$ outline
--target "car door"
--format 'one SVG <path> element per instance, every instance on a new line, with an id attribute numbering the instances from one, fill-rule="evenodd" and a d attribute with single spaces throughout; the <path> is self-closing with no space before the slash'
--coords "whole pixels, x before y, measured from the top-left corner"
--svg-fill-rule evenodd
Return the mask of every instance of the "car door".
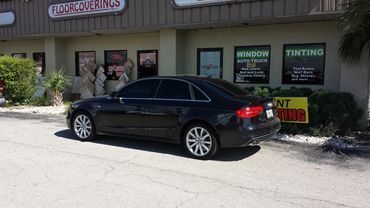
<path id="1" fill-rule="evenodd" d="M 128 85 L 120 90 L 115 97 L 113 97 L 105 104 L 101 108 L 97 115 L 101 123 L 100 131 L 104 133 L 109 133 L 132 136 L 144 136 L 145 134 L 143 123 L 143 117 L 145 105 L 146 101 L 153 98 L 156 92 L 160 79 L 148 79 L 146 80 L 141 80 L 134 83 Z"/>
<path id="2" fill-rule="evenodd" d="M 163 79 L 160 85 L 155 99 L 147 105 L 145 114 L 144 119 L 144 124 L 146 131 L 147 136 L 153 137 L 158 139 L 169 140 L 173 140 L 178 139 L 178 133 L 179 133 L 183 116 L 189 111 L 192 105 L 192 97 L 189 86 L 189 83 L 181 80 L 173 79 Z"/>

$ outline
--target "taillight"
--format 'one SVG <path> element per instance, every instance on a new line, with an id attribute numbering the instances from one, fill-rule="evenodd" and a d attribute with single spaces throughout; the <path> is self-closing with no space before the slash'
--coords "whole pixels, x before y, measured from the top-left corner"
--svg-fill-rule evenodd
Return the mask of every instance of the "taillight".
<path id="1" fill-rule="evenodd" d="M 263 111 L 263 107 L 261 106 L 257 106 L 255 107 L 246 107 L 241 109 L 237 111 L 236 112 L 237 116 L 240 118 L 250 118 L 255 117 L 262 113 Z"/>

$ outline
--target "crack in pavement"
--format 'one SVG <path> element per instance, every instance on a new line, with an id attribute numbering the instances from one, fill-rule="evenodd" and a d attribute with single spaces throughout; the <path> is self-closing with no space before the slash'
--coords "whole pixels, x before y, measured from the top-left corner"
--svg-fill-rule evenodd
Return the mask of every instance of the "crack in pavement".
<path id="1" fill-rule="evenodd" d="M 172 188 L 179 191 L 193 195 L 194 196 L 190 199 L 183 202 L 181 202 L 177 205 L 175 207 L 177 208 L 183 206 L 184 204 L 196 199 L 197 198 L 198 198 L 201 193 L 197 192 L 195 192 L 189 191 L 183 188 L 181 188 L 178 186 L 161 182 L 162 181 L 155 180 L 151 177 L 147 175 L 134 175 L 137 176 L 143 177 L 145 178 L 153 183 L 168 187 Z"/>

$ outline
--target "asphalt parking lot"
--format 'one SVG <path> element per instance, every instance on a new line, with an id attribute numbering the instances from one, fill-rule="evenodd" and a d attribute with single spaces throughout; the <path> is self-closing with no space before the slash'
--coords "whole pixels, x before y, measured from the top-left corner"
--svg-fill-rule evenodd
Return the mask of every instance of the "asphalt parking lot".
<path id="1" fill-rule="evenodd" d="M 111 137 L 103 137 L 93 142 L 80 142 L 74 139 L 72 132 L 66 129 L 63 117 L 45 117 L 0 113 L 0 207 L 131 207 L 281 207 L 370 207 L 370 159 L 336 154 L 331 152 L 324 152 L 321 148 L 269 142 L 256 147 L 223 150 L 215 159 L 208 161 L 200 161 L 188 158 L 180 146 L 175 145 Z"/>

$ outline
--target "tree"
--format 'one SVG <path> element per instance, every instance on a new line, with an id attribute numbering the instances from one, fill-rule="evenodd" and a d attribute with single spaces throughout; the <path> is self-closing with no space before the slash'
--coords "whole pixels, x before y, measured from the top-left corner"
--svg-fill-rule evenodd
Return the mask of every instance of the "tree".
<path id="1" fill-rule="evenodd" d="M 370 0 L 352 0 L 344 4 L 345 11 L 340 19 L 340 24 L 344 31 L 340 45 L 339 54 L 346 63 L 359 63 L 361 58 L 362 53 L 366 50 L 370 50 Z"/>
<path id="2" fill-rule="evenodd" d="M 47 89 L 48 93 L 50 97 L 51 104 L 54 106 L 59 106 L 63 104 L 63 93 L 66 88 L 70 85 L 70 79 L 64 74 L 64 70 L 62 68 L 60 71 L 48 73 L 46 76 L 44 85 Z"/>

